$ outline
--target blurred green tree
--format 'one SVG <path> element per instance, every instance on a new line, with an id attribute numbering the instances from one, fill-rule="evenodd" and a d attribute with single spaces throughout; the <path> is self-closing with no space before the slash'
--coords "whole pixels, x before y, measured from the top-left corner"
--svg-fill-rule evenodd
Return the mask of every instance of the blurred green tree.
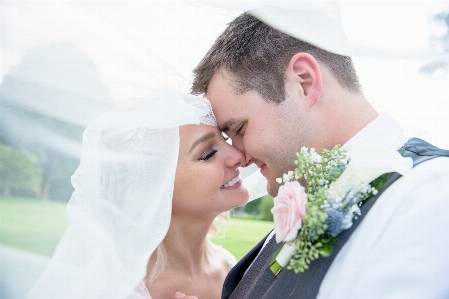
<path id="1" fill-rule="evenodd" d="M 271 196 L 267 195 L 261 198 L 260 211 L 261 209 L 261 218 L 262 220 L 273 221 L 273 215 L 271 212 L 272 207 L 273 209 L 274 204 L 273 199 Z"/>
<path id="2" fill-rule="evenodd" d="M 2 196 L 8 196 L 35 197 L 39 191 L 42 179 L 42 168 L 40 162 L 37 157 L 30 152 L 24 149 L 16 149 L 0 142 L 0 188 Z"/>

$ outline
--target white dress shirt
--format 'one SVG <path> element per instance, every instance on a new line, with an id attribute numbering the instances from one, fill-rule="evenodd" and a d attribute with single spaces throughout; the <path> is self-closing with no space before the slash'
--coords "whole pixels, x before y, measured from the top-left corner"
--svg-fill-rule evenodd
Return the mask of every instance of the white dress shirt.
<path id="1" fill-rule="evenodd" d="M 441 157 L 423 163 L 417 166 L 390 186 L 378 199 L 369 212 L 336 257 L 324 278 L 317 299 L 338 298 L 353 299 L 406 298 L 449 298 L 449 158 Z M 352 141 L 359 138 L 371 143 L 398 149 L 408 140 L 399 124 L 389 114 L 382 114 L 343 146 L 350 152 L 350 145 Z"/>

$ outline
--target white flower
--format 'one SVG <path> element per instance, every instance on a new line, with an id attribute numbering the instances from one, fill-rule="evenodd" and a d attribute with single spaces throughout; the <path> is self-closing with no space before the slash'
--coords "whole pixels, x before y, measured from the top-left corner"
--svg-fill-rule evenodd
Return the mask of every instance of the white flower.
<path id="1" fill-rule="evenodd" d="M 378 177 L 383 174 L 391 172 L 397 172 L 403 175 L 411 169 L 413 165 L 413 160 L 407 156 L 407 158 L 403 157 L 395 150 L 367 143 L 363 141 L 353 141 L 352 146 L 352 154 L 348 166 L 339 178 L 331 185 L 334 192 L 345 192 L 349 189 L 344 188 L 340 188 L 342 184 L 347 184 L 347 181 L 357 181 L 366 184 L 371 182 Z M 358 184 L 358 188 L 362 187 L 363 185 Z M 359 190 L 355 189 L 354 192 Z"/>
<path id="2" fill-rule="evenodd" d="M 278 184 L 282 184 L 282 178 L 277 178 L 275 179 Z"/>
<path id="3" fill-rule="evenodd" d="M 311 151 L 311 157 L 313 162 L 316 163 L 321 163 L 321 156 L 314 151 L 312 153 L 312 150 L 314 150 L 313 148 Z"/>

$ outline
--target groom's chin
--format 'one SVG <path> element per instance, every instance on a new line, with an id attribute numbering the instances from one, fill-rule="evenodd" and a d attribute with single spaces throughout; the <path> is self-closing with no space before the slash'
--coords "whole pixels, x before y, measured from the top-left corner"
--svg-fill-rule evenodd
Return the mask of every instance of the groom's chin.
<path id="1" fill-rule="evenodd" d="M 276 195 L 277 197 L 278 190 L 280 185 L 276 182 L 275 181 L 267 180 L 267 191 L 270 196 L 274 198 Z"/>

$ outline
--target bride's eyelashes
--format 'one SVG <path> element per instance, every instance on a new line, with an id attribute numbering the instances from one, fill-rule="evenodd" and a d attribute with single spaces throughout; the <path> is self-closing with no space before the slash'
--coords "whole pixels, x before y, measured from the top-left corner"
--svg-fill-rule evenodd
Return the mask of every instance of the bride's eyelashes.
<path id="1" fill-rule="evenodd" d="M 207 149 L 207 150 L 202 153 L 199 159 L 199 160 L 206 161 L 213 157 L 218 151 L 218 150 Z"/>

